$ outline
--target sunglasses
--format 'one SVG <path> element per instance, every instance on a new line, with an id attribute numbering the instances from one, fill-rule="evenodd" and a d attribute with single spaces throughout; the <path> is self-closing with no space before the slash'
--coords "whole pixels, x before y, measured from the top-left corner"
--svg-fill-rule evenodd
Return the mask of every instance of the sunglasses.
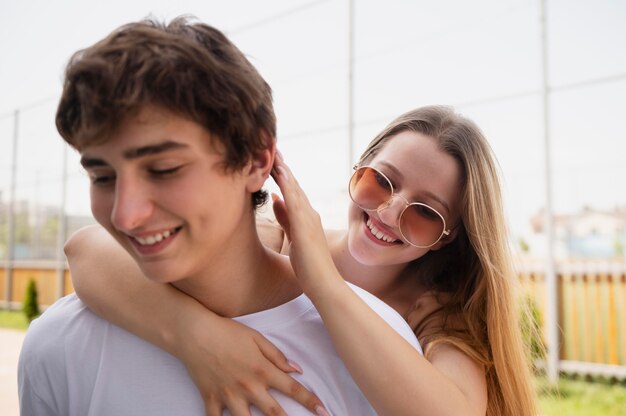
<path id="1" fill-rule="evenodd" d="M 363 210 L 381 212 L 392 204 L 394 196 L 400 197 L 406 204 L 399 217 L 398 226 L 402 238 L 413 246 L 420 248 L 427 248 L 433 246 L 445 235 L 450 235 L 450 230 L 446 228 L 445 219 L 438 211 L 426 204 L 418 202 L 409 203 L 405 198 L 395 192 L 391 181 L 380 171 L 372 167 L 355 167 L 355 171 L 349 182 L 349 193 L 352 200 Z"/>

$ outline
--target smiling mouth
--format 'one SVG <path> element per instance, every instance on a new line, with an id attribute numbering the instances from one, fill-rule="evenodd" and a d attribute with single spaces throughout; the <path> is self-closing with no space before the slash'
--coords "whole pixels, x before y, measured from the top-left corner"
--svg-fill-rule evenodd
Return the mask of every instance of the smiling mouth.
<path id="1" fill-rule="evenodd" d="M 166 240 L 176 234 L 183 227 L 177 227 L 170 230 L 167 230 L 163 232 L 157 233 L 143 237 L 129 236 L 132 240 L 136 242 L 141 246 L 152 246 L 165 240 Z"/>
<path id="2" fill-rule="evenodd" d="M 396 244 L 402 244 L 402 241 L 386 234 L 382 231 L 377 228 L 373 223 L 373 222 L 369 216 L 367 216 L 366 225 L 370 232 L 372 236 L 379 240 L 387 243 Z"/>

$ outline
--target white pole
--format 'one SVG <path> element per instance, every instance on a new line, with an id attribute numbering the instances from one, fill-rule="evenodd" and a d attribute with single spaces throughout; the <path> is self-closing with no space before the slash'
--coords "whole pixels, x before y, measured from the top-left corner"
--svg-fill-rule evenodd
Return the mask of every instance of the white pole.
<path id="1" fill-rule="evenodd" d="M 348 0 L 349 13 L 348 32 L 348 53 L 349 57 L 348 68 L 348 165 L 348 178 L 352 173 L 352 167 L 355 161 L 353 160 L 354 154 L 354 0 Z"/>
<path id="2" fill-rule="evenodd" d="M 546 200 L 545 217 L 547 245 L 545 278 L 546 282 L 547 310 L 546 322 L 547 328 L 547 375 L 550 382 L 556 383 L 558 379 L 559 367 L 559 344 L 558 311 L 559 297 L 557 279 L 555 271 L 554 248 L 554 235 L 552 189 L 551 160 L 550 118 L 549 114 L 550 96 L 548 76 L 548 68 L 547 15 L 547 0 L 541 0 L 541 41 L 542 63 L 542 94 L 545 171 L 545 196 Z"/>
<path id="3" fill-rule="evenodd" d="M 58 216 L 57 245 L 57 294 L 57 298 L 60 298 L 64 296 L 65 284 L 65 266 L 66 262 L 63 248 L 67 237 L 66 213 L 67 179 L 67 169 L 68 147 L 65 143 L 63 146 L 63 159 L 61 187 L 61 198 Z"/>
<path id="4" fill-rule="evenodd" d="M 32 245 L 31 258 L 37 259 L 41 259 L 42 250 L 41 239 L 41 230 L 42 226 L 41 215 L 40 188 L 40 170 L 35 170 L 35 180 L 33 204 L 34 207 L 32 211 L 34 218 L 33 242 Z"/>
<path id="5" fill-rule="evenodd" d="M 5 297 L 5 308 L 10 309 L 11 307 L 13 284 L 13 265 L 15 253 L 15 203 L 17 165 L 17 158 L 19 115 L 19 108 L 14 111 L 14 129 L 12 153 L 11 167 L 10 188 L 8 202 L 8 213 L 7 226 L 8 230 L 7 241 L 7 259 L 5 269 L 5 283 L 4 287 Z"/>

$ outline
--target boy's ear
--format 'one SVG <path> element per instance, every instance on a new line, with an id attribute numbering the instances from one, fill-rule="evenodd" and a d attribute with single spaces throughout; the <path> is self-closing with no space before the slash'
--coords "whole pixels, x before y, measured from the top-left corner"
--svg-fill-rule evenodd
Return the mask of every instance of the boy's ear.
<path id="1" fill-rule="evenodd" d="M 265 130 L 261 130 L 262 139 L 268 144 L 264 149 L 253 156 L 248 167 L 248 177 L 247 190 L 252 193 L 259 191 L 262 187 L 269 175 L 273 166 L 276 148 L 274 138 L 269 135 Z"/>

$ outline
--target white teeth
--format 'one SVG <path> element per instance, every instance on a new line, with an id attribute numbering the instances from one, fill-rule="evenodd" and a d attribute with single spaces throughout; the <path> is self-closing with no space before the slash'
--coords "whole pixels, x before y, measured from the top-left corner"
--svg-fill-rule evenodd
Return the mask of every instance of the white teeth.
<path id="1" fill-rule="evenodd" d="M 134 237 L 134 238 L 139 244 L 144 246 L 149 245 L 153 245 L 172 235 L 173 231 L 167 231 L 160 233 L 150 236 L 144 237 L 146 238 L 138 237 Z"/>
<path id="2" fill-rule="evenodd" d="M 374 226 L 370 218 L 369 220 L 369 217 L 366 223 L 372 234 L 378 239 L 387 242 L 391 243 L 397 240 L 395 240 L 395 239 L 389 236 L 388 236 Z"/>

